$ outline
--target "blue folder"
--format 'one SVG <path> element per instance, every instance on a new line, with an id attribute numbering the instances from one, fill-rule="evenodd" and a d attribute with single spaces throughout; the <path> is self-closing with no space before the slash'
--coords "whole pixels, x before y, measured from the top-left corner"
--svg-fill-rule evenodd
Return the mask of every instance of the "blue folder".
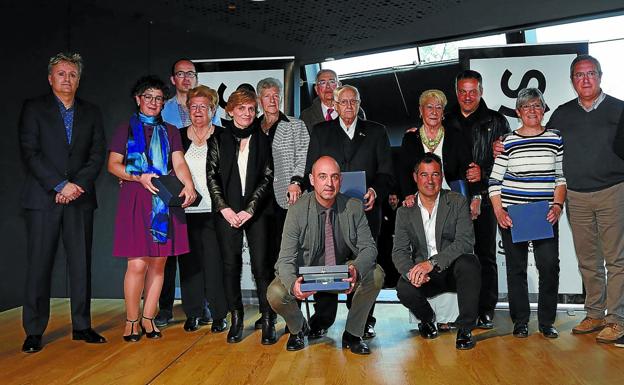
<path id="1" fill-rule="evenodd" d="M 366 175 L 365 171 L 354 171 L 350 172 L 342 172 L 342 182 L 340 192 L 345 195 L 354 198 L 364 201 L 364 196 L 367 192 L 366 183 Z"/>
<path id="2" fill-rule="evenodd" d="M 454 180 L 456 181 L 452 181 L 448 182 L 451 189 L 453 191 L 457 192 L 461 194 L 465 197 L 468 197 L 468 189 L 467 184 L 465 180 Z"/>
<path id="3" fill-rule="evenodd" d="M 551 223 L 547 221 L 546 217 L 549 209 L 549 204 L 546 200 L 532 203 L 512 205 L 507 207 L 508 213 L 512 219 L 513 225 L 511 229 L 512 241 L 514 243 L 551 238 L 554 236 L 553 227 Z"/>

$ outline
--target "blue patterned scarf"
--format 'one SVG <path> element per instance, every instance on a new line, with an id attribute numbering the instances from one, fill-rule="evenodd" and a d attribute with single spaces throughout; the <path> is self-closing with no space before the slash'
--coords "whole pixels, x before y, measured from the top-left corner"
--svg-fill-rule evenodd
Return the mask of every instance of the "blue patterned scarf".
<path id="1" fill-rule="evenodd" d="M 139 113 L 133 114 L 130 120 L 130 128 L 131 134 L 128 140 L 127 149 L 126 172 L 132 175 L 140 175 L 144 173 L 153 173 L 159 175 L 165 175 L 169 174 L 168 166 L 169 158 L 169 142 L 166 127 L 159 116 L 155 117 L 147 116 Z M 160 243 L 166 243 L 168 237 L 169 209 L 158 195 L 153 195 L 152 200 L 151 223 L 150 232 L 154 241 Z M 146 153 L 146 146 L 144 130 L 144 123 L 154 127 L 154 129 L 149 146 Z"/>

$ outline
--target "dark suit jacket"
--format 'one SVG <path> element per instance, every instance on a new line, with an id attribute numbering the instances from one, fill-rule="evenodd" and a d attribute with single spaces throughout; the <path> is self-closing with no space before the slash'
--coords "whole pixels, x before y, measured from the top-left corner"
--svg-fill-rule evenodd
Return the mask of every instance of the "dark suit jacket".
<path id="1" fill-rule="evenodd" d="M 215 212 L 230 207 L 235 211 L 245 210 L 252 215 L 264 207 L 272 191 L 273 173 L 270 138 L 259 131 L 257 125 L 249 143 L 249 156 L 247 164 L 246 185 L 245 195 L 243 197 L 237 161 L 240 141 L 233 135 L 232 131 L 237 129 L 231 121 L 222 121 L 225 127 L 221 130 L 216 130 L 208 141 L 207 168 L 207 182 Z"/>
<path id="2" fill-rule="evenodd" d="M 317 95 L 310 106 L 302 111 L 300 115 L 300 119 L 304 121 L 309 133 L 312 132 L 314 127 L 318 124 L 326 121 L 324 116 L 322 112 L 321 102 L 319 97 Z M 366 120 L 366 115 L 364 111 L 360 105 L 358 112 L 358 119 Z"/>
<path id="3" fill-rule="evenodd" d="M 439 200 L 435 229 L 436 247 L 438 254 L 430 257 L 437 262 L 440 271 L 448 268 L 456 258 L 464 254 L 473 253 L 473 248 L 475 241 L 473 226 L 466 198 L 459 194 L 448 190 L 441 190 Z M 416 264 L 427 260 L 428 252 L 423 222 L 419 206 L 416 204 L 412 207 L 400 207 L 397 211 L 394 242 L 392 254 L 393 262 L 400 274 L 404 275 Z"/>
<path id="4" fill-rule="evenodd" d="M 325 121 L 325 118 L 322 113 L 321 103 L 320 98 L 316 97 L 310 106 L 302 111 L 300 115 L 300 119 L 304 121 L 309 133 L 311 133 L 314 126 L 317 124 Z"/>
<path id="5" fill-rule="evenodd" d="M 297 278 L 299 266 L 309 266 L 312 260 L 320 251 L 322 235 L 318 233 L 319 227 L 319 216 L 314 192 L 310 192 L 301 196 L 294 205 L 289 208 L 287 212 L 281 244 L 279 256 L 275 266 L 276 274 L 290 292 Z M 336 199 L 337 213 L 343 239 L 355 257 L 353 263 L 358 273 L 359 277 L 363 277 L 376 267 L 377 252 L 361 202 L 357 199 L 351 198 L 339 193 Z"/>
<path id="6" fill-rule="evenodd" d="M 460 134 L 454 129 L 445 127 L 444 140 L 442 147 L 443 163 L 443 171 L 447 182 L 466 178 L 466 170 L 472 159 L 470 144 L 462 140 Z M 403 196 L 405 196 L 417 193 L 417 186 L 413 176 L 414 167 L 419 160 L 424 156 L 425 152 L 422 142 L 420 138 L 420 133 L 417 131 L 404 134 L 399 154 L 400 170 L 400 175 L 398 176 L 400 189 Z"/>
<path id="7" fill-rule="evenodd" d="M 376 191 L 378 200 L 383 200 L 389 193 L 393 183 L 393 175 L 392 156 L 388 136 L 384 126 L 374 122 L 357 119 L 354 138 L 351 140 L 352 154 L 349 158 L 345 152 L 344 143 L 348 138 L 337 119 L 332 121 L 324 122 L 317 125 L 311 135 L 308 149 L 305 175 L 310 174 L 313 163 L 321 156 L 331 156 L 337 161 L 342 172 L 351 171 L 366 171 L 366 187 L 371 187 Z M 305 182 L 309 182 L 307 177 Z"/>
<path id="8" fill-rule="evenodd" d="M 54 94 L 50 94 L 25 101 L 22 109 L 19 126 L 19 137 L 22 155 L 27 171 L 26 179 L 23 187 L 21 203 L 25 209 L 49 209 L 54 207 L 56 191 L 53 189 L 64 180 L 77 184 L 85 190 L 84 194 L 69 204 L 78 207 L 92 209 L 97 207 L 94 182 L 102 167 L 105 155 L 105 141 L 100 110 L 95 106 L 77 97 L 74 102 L 75 107 L 71 143 L 67 143 L 65 127 Z"/>

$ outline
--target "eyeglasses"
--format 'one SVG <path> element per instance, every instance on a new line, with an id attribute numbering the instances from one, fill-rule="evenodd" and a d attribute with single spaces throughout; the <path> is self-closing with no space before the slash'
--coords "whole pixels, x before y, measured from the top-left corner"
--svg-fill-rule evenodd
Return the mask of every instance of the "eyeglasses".
<path id="1" fill-rule="evenodd" d="M 577 72 L 573 74 L 573 76 L 576 80 L 580 80 L 584 78 L 593 79 L 597 78 L 599 76 L 599 72 L 595 71 L 590 71 L 586 72 Z"/>
<path id="2" fill-rule="evenodd" d="M 317 85 L 321 87 L 325 87 L 328 86 L 333 87 L 337 85 L 337 80 L 333 79 L 329 79 L 331 80 L 321 80 L 317 82 Z"/>
<path id="3" fill-rule="evenodd" d="M 191 111 L 197 111 L 195 110 L 206 111 L 209 107 L 210 106 L 203 104 L 194 104 L 189 107 L 190 112 Z"/>
<path id="4" fill-rule="evenodd" d="M 162 96 L 155 96 L 148 94 L 141 94 L 143 95 L 139 95 L 146 101 L 144 102 L 150 103 L 153 101 L 157 104 L 162 104 L 164 101 L 164 97 Z"/>
<path id="5" fill-rule="evenodd" d="M 180 78 L 186 78 L 193 79 L 197 77 L 197 73 L 193 71 L 178 71 L 174 73 L 175 77 Z"/>
<path id="6" fill-rule="evenodd" d="M 337 102 L 337 103 L 343 107 L 349 106 L 353 105 L 354 106 L 358 105 L 360 102 L 360 100 L 354 99 L 352 100 L 341 100 Z"/>
<path id="7" fill-rule="evenodd" d="M 542 110 L 543 108 L 542 104 L 539 104 L 535 103 L 533 104 L 529 104 L 521 105 L 520 108 L 525 111 L 532 110 L 530 109 L 537 110 Z"/>

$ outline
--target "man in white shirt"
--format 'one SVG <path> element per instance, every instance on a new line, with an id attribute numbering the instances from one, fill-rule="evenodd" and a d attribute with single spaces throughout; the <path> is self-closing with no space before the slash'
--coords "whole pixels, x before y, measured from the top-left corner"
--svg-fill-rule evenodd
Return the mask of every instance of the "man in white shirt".
<path id="1" fill-rule="evenodd" d="M 401 275 L 396 287 L 399 300 L 422 322 L 418 325 L 422 338 L 436 338 L 435 313 L 426 299 L 441 293 L 451 291 L 458 294 L 459 316 L 456 322 L 458 329 L 455 348 L 462 350 L 471 349 L 476 345 L 471 333 L 476 324 L 478 311 L 480 284 L 480 263 L 473 253 L 474 241 L 474 233 L 468 203 L 463 195 L 447 190 L 440 190 L 443 177 L 440 157 L 428 152 L 415 167 L 414 178 L 418 186 L 417 204 L 412 207 L 401 207 L 397 211 L 394 245 L 392 255 L 394 264 Z"/>

